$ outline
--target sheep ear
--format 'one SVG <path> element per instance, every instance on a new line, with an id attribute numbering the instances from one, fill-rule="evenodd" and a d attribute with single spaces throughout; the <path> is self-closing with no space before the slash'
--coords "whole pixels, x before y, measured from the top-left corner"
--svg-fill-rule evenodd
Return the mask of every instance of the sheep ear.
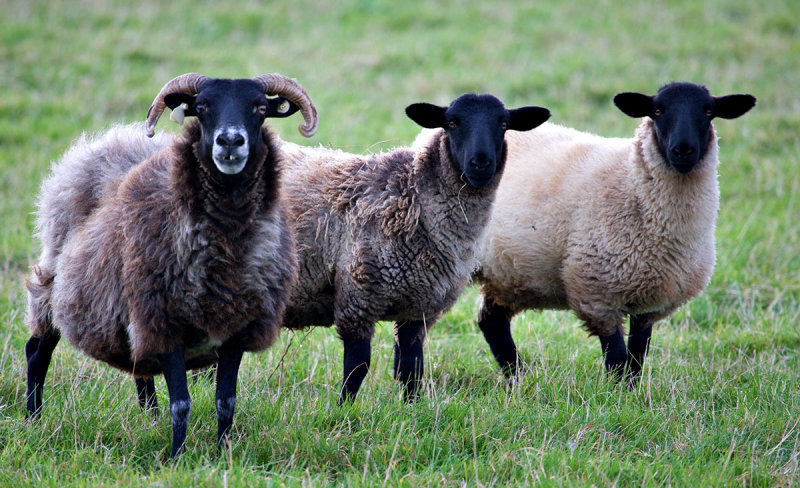
<path id="1" fill-rule="evenodd" d="M 734 94 L 720 97 L 713 97 L 714 101 L 714 106 L 713 113 L 715 117 L 720 117 L 726 119 L 731 119 L 736 118 L 744 114 L 756 105 L 756 98 L 748 94 Z"/>
<path id="2" fill-rule="evenodd" d="M 431 129 L 444 127 L 446 123 L 445 114 L 448 108 L 427 103 L 415 103 L 406 107 L 405 111 L 407 116 L 422 127 Z"/>
<path id="3" fill-rule="evenodd" d="M 196 96 L 191 95 L 184 93 L 171 93 L 164 96 L 164 101 L 167 106 L 174 111 L 176 108 L 186 104 L 183 108 L 183 116 L 195 116 L 197 115 L 194 107 Z"/>
<path id="4" fill-rule="evenodd" d="M 616 95 L 613 100 L 615 105 L 624 113 L 630 117 L 639 118 L 653 115 L 653 104 L 654 96 L 647 95 L 633 92 L 624 92 Z"/>
<path id="5" fill-rule="evenodd" d="M 536 106 L 527 106 L 509 110 L 509 118 L 508 129 L 518 131 L 527 131 L 537 127 L 549 119 L 551 114 L 549 110 L 545 108 Z"/>
<path id="6" fill-rule="evenodd" d="M 300 106 L 291 102 L 287 99 L 279 96 L 280 97 L 267 98 L 267 110 L 266 117 L 277 118 L 284 118 L 292 115 L 300 110 Z"/>

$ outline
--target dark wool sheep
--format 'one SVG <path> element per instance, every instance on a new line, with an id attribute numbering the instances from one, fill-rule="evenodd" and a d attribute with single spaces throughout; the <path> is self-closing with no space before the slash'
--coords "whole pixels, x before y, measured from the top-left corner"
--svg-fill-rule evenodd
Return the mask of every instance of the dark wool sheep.
<path id="1" fill-rule="evenodd" d="M 635 385 L 645 360 L 653 324 L 699 294 L 709 281 L 715 260 L 714 230 L 719 204 L 717 139 L 711 122 L 714 117 L 736 118 L 754 106 L 755 98 L 749 95 L 711 96 L 706 88 L 689 83 L 673 83 L 663 86 L 655 97 L 631 92 L 618 94 L 613 101 L 623 112 L 632 117 L 645 117 L 632 139 L 605 138 L 549 124 L 529 134 L 508 134 L 508 163 L 487 231 L 477 281 L 483 284 L 484 301 L 477 321 L 498 363 L 509 376 L 515 373 L 519 356 L 510 332 L 510 319 L 524 309 L 572 309 L 590 333 L 599 337 L 608 371 L 619 379 L 627 369 L 630 387 Z M 625 316 L 630 316 L 630 334 L 626 350 L 622 327 Z"/>
<path id="2" fill-rule="evenodd" d="M 405 110 L 410 118 L 424 127 L 439 128 L 420 151 L 401 149 L 366 157 L 322 148 L 311 148 L 285 143 L 282 148 L 288 158 L 282 169 L 285 179 L 283 202 L 290 211 L 296 226 L 300 272 L 284 322 L 286 328 L 335 325 L 344 345 L 343 382 L 339 403 L 355 396 L 369 368 L 374 325 L 379 320 L 396 320 L 395 376 L 406 385 L 405 396 L 413 399 L 423 372 L 422 344 L 429 328 L 456 301 L 477 265 L 476 248 L 483 232 L 505 162 L 506 147 L 503 138 L 507 130 L 530 130 L 549 118 L 548 110 L 534 106 L 508 110 L 494 96 L 468 94 L 458 98 L 448 107 L 414 103 Z"/>
<path id="3" fill-rule="evenodd" d="M 196 118 L 179 138 L 159 137 L 150 143 L 141 135 L 142 125 L 117 127 L 93 140 L 81 139 L 54 168 L 53 175 L 42 184 L 37 229 L 44 250 L 28 282 L 29 296 L 28 321 L 32 335 L 26 346 L 28 365 L 27 415 L 39 416 L 45 377 L 53 350 L 62 335 L 83 353 L 136 376 L 141 403 L 155 407 L 153 375 L 164 374 L 169 393 L 173 432 L 172 457 L 182 452 L 191 404 L 186 384 L 186 370 L 218 363 L 217 388 L 218 442 L 223 445 L 233 418 L 238 370 L 243 352 L 263 350 L 275 341 L 297 269 L 296 253 L 283 208 L 278 203 L 280 153 L 269 130 L 262 126 L 266 117 L 284 117 L 302 107 L 308 136 L 316 129 L 316 111 L 309 97 L 297 83 L 276 73 L 252 79 L 220 80 L 187 73 L 165 84 L 148 113 L 146 128 L 150 136 L 166 105 Z M 281 95 L 267 99 L 264 93 Z"/>

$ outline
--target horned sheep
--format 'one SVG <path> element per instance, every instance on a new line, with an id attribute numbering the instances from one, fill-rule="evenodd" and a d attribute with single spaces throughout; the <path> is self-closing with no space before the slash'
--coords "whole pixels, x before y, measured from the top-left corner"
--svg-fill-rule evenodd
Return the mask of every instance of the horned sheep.
<path id="1" fill-rule="evenodd" d="M 407 116 L 424 127 L 438 129 L 423 148 L 415 152 L 406 147 L 375 155 L 356 155 L 336 150 L 285 143 L 282 148 L 287 157 L 282 170 L 285 176 L 284 199 L 296 228 L 300 271 L 284 320 L 284 327 L 329 326 L 334 322 L 344 347 L 343 378 L 339 403 L 354 398 L 370 366 L 372 337 L 377 320 L 395 320 L 395 377 L 405 385 L 405 399 L 414 399 L 423 373 L 423 342 L 430 326 L 456 301 L 477 265 L 476 254 L 505 163 L 506 147 L 503 138 L 507 130 L 527 131 L 547 120 L 550 111 L 536 106 L 508 110 L 492 95 L 467 94 L 456 99 L 448 107 L 419 103 L 406 107 Z"/>
<path id="2" fill-rule="evenodd" d="M 550 124 L 526 134 L 508 133 L 508 163 L 487 231 L 477 279 L 484 295 L 478 322 L 496 360 L 510 377 L 517 369 L 518 353 L 510 331 L 510 318 L 524 309 L 572 309 L 590 333 L 599 337 L 608 373 L 620 380 L 626 370 L 630 387 L 637 383 L 649 345 L 653 323 L 671 315 L 676 309 L 699 294 L 709 282 L 715 260 L 714 230 L 719 204 L 717 173 L 719 147 L 711 119 L 740 117 L 756 104 L 752 95 L 711 96 L 705 87 L 689 83 L 671 83 L 662 87 L 655 96 L 620 92 L 613 101 L 627 116 L 644 117 L 633 139 L 605 138 Z M 622 330 L 624 316 L 631 316 L 627 350 Z"/>
<path id="3" fill-rule="evenodd" d="M 44 383 L 53 351 L 62 335 L 85 354 L 135 375 L 141 404 L 155 407 L 153 375 L 164 374 L 169 394 L 172 423 L 172 457 L 182 452 L 191 405 L 185 371 L 218 362 L 216 398 L 219 446 L 226 442 L 234 413 L 238 369 L 244 351 L 264 350 L 275 341 L 297 271 L 295 247 L 285 211 L 278 201 L 280 152 L 271 131 L 263 123 L 267 117 L 285 117 L 301 109 L 306 122 L 300 131 L 309 137 L 316 131 L 316 109 L 302 86 L 278 73 L 238 80 L 215 79 L 189 72 L 166 83 L 149 109 L 145 125 L 119 126 L 102 135 L 78 141 L 54 167 L 52 175 L 42 183 L 36 227 L 43 251 L 27 283 L 29 292 L 28 323 L 32 334 L 26 346 L 28 384 L 26 396 L 28 416 L 35 419 L 40 414 Z M 152 137 L 159 117 L 167 106 L 186 116 L 196 116 L 181 136 L 145 139 L 143 132 Z"/>

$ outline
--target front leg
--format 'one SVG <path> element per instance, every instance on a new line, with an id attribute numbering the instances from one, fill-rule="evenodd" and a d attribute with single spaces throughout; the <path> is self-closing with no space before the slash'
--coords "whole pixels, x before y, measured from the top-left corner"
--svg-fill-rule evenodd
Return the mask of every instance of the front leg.
<path id="1" fill-rule="evenodd" d="M 341 407 L 345 402 L 354 400 L 362 382 L 369 370 L 371 358 L 371 346 L 372 328 L 370 327 L 367 333 L 355 334 L 344 331 L 340 326 L 339 333 L 343 343 L 344 350 L 343 361 L 343 380 L 342 387 L 338 403 Z"/>
<path id="2" fill-rule="evenodd" d="M 52 358 L 52 354 L 61 337 L 59 331 L 55 329 L 51 329 L 40 337 L 31 337 L 26 344 L 25 349 L 27 364 L 26 418 L 34 419 L 39 417 L 41 410 L 44 383 L 49 367 Z"/>
<path id="3" fill-rule="evenodd" d="M 182 346 L 176 350 L 160 356 L 159 360 L 168 389 L 172 426 L 172 455 L 173 459 L 183 452 L 187 426 L 191 409 L 191 401 L 188 390 L 187 383 L 184 351 Z"/>
<path id="4" fill-rule="evenodd" d="M 607 336 L 599 335 L 599 337 L 604 357 L 607 374 L 618 382 L 622 377 L 628 356 L 622 332 L 620 327 L 615 327 L 613 333 Z"/>
<path id="5" fill-rule="evenodd" d="M 654 322 L 650 316 L 646 315 L 634 315 L 630 317 L 630 334 L 628 340 L 628 355 L 627 360 L 628 378 L 628 384 L 629 388 L 633 388 L 637 386 L 649 347 L 650 339 Z"/>
<path id="6" fill-rule="evenodd" d="M 218 350 L 219 360 L 216 370 L 217 374 L 216 405 L 218 424 L 218 448 L 227 447 L 230 441 L 229 436 L 236 403 L 236 394 L 238 373 L 244 350 L 239 342 L 231 340 L 223 344 Z"/>
<path id="7" fill-rule="evenodd" d="M 424 372 L 423 344 L 427 333 L 427 328 L 424 320 L 399 322 L 395 324 L 394 365 L 394 377 L 404 385 L 404 400 L 409 403 L 416 398 Z"/>
<path id="8" fill-rule="evenodd" d="M 511 334 L 511 319 L 514 314 L 512 310 L 506 307 L 496 304 L 494 300 L 485 296 L 478 315 L 478 324 L 492 353 L 504 374 L 508 379 L 516 376 L 519 363 L 518 351 Z"/>

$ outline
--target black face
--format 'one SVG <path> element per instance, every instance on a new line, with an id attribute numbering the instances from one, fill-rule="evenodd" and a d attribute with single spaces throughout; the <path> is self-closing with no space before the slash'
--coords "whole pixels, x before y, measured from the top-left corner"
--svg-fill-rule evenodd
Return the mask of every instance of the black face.
<path id="1" fill-rule="evenodd" d="M 704 86 L 683 82 L 679 83 L 675 82 L 663 86 L 654 97 L 638 93 L 621 93 L 614 97 L 614 103 L 626 114 L 633 117 L 650 117 L 654 122 L 660 152 L 675 171 L 684 174 L 690 172 L 705 155 L 711 138 L 711 122 L 714 117 L 734 118 L 744 114 L 755 105 L 755 98 L 750 95 L 730 95 L 722 97 L 713 97 Z"/>
<path id="2" fill-rule="evenodd" d="M 448 108 L 425 103 L 412 104 L 406 108 L 407 115 L 421 126 L 428 128 L 443 128 L 448 136 L 450 153 L 457 168 L 469 184 L 479 188 L 487 186 L 492 180 L 500 164 L 504 162 L 504 135 L 507 130 L 527 131 L 536 127 L 548 119 L 550 114 L 548 110 L 540 107 L 524 107 L 516 109 L 506 109 L 500 100 L 491 95 L 465 94 L 453 101 Z"/>
<path id="3" fill-rule="evenodd" d="M 261 127 L 267 117 L 285 117 L 297 111 L 299 107 L 280 97 L 268 99 L 259 84 L 252 80 L 246 79 L 227 80 L 223 79 L 214 79 L 205 83 L 199 93 L 195 96 L 180 93 L 170 94 L 165 97 L 165 102 L 172 110 L 182 104 L 186 104 L 184 115 L 198 117 L 202 132 L 200 150 L 200 156 L 207 165 L 210 161 L 219 172 L 228 175 L 237 175 L 244 171 L 251 158 L 259 157 L 262 149 L 261 136 Z"/>

